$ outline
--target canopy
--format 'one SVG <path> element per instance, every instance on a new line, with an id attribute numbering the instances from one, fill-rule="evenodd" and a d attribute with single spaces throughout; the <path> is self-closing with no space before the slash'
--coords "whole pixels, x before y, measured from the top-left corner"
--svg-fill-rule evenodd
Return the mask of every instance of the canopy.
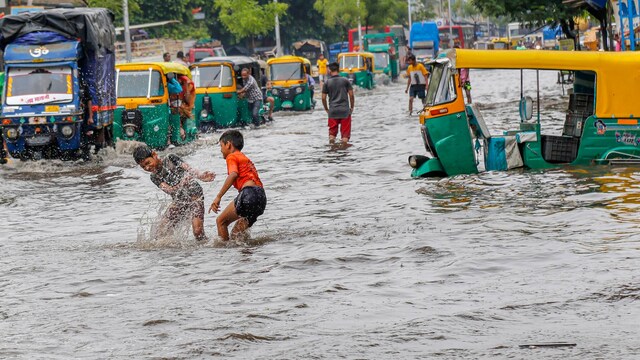
<path id="1" fill-rule="evenodd" d="M 617 118 L 640 117 L 640 104 L 637 100 L 637 92 L 635 87 L 640 81 L 640 52 L 586 52 L 564 51 L 526 50 L 517 51 L 495 50 L 450 49 L 439 56 L 438 62 L 449 60 L 454 68 L 503 69 L 573 70 L 580 71 L 593 71 L 596 75 L 596 116 L 603 118 Z"/>
<path id="2" fill-rule="evenodd" d="M 267 61 L 267 64 L 270 65 L 276 63 L 309 63 L 311 62 L 307 59 L 302 57 L 288 55 L 279 57 L 275 58 L 272 58 Z"/>
<path id="3" fill-rule="evenodd" d="M 185 66 L 181 64 L 170 62 L 135 62 L 131 63 L 121 64 L 115 66 L 120 70 L 126 71 L 137 70 L 152 68 L 157 68 L 161 69 L 164 74 L 171 73 L 175 73 L 180 75 L 184 75 L 191 78 L 191 73 L 189 69 Z"/>
<path id="4" fill-rule="evenodd" d="M 325 46 L 323 41 L 314 39 L 305 39 L 307 40 L 302 40 L 294 43 L 293 42 L 292 47 L 298 50 L 302 48 L 303 46 L 308 45 L 318 48 L 320 48 L 323 50 L 327 47 Z"/>

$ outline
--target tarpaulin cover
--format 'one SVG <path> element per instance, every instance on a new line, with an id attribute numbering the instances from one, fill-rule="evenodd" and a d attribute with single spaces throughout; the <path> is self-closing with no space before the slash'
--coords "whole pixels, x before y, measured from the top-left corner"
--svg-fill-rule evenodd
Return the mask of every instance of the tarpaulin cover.
<path id="1" fill-rule="evenodd" d="M 12 42 L 17 38 L 33 32 L 54 32 L 69 38 L 80 40 L 85 50 L 97 51 L 103 49 L 113 52 L 115 39 L 114 15 L 108 10 L 100 8 L 77 8 L 73 9 L 54 9 L 41 12 L 26 12 L 15 15 L 6 16 L 0 19 L 0 49 L 4 49 L 6 45 Z"/>
<path id="2" fill-rule="evenodd" d="M 55 9 L 39 12 L 6 16 L 0 20 L 0 49 L 4 50 L 8 44 L 25 45 L 42 45 L 68 41 L 80 41 L 85 56 L 78 60 L 80 79 L 80 85 L 88 94 L 92 101 L 92 105 L 97 112 L 94 118 L 97 124 L 112 122 L 112 110 L 116 105 L 115 76 L 115 28 L 113 24 L 114 16 L 109 10 L 100 8 L 77 8 L 75 9 Z M 47 61 L 45 57 L 40 59 Z"/>

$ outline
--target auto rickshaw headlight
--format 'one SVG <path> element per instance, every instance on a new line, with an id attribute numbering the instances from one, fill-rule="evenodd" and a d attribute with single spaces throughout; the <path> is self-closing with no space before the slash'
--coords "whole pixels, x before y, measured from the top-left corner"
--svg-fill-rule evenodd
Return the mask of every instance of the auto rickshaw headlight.
<path id="1" fill-rule="evenodd" d="M 303 92 L 303 88 L 301 87 L 297 87 L 295 91 L 297 94 L 301 94 Z"/>
<path id="2" fill-rule="evenodd" d="M 203 118 L 203 119 L 208 117 L 208 115 L 209 115 L 207 110 L 205 109 L 203 109 L 200 114 L 201 118 Z"/>
<path id="3" fill-rule="evenodd" d="M 66 138 L 71 138 L 74 134 L 74 129 L 72 125 L 64 125 L 66 126 L 62 126 L 60 130 L 61 134 Z"/>
<path id="4" fill-rule="evenodd" d="M 278 90 L 276 89 L 272 89 L 271 91 L 272 95 L 277 96 L 278 96 Z"/>
<path id="5" fill-rule="evenodd" d="M 10 140 L 15 140 L 18 138 L 19 134 L 18 130 L 15 128 L 7 128 L 5 131 L 5 137 Z"/>
<path id="6" fill-rule="evenodd" d="M 133 126 L 126 126 L 124 130 L 127 137 L 133 137 L 135 134 L 135 127 Z"/>

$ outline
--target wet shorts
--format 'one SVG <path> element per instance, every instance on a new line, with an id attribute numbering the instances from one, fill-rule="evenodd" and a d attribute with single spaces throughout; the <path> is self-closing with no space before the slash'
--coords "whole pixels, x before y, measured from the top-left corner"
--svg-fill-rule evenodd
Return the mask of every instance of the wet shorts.
<path id="1" fill-rule="evenodd" d="M 341 138 L 345 138 L 349 139 L 351 132 L 351 115 L 347 116 L 349 117 L 343 119 L 339 119 L 329 118 L 328 120 L 329 132 L 329 136 L 336 137 L 338 133 L 338 127 L 340 127 Z"/>
<path id="2" fill-rule="evenodd" d="M 235 197 L 234 203 L 237 215 L 248 220 L 250 227 L 254 224 L 259 216 L 263 214 L 266 207 L 267 200 L 265 192 L 262 187 L 254 186 L 246 186 L 241 190 L 236 198 Z"/>
<path id="3" fill-rule="evenodd" d="M 187 202 L 178 202 L 174 201 L 167 210 L 166 215 L 172 227 L 184 220 L 190 220 L 199 219 L 204 221 L 204 198 L 199 199 Z"/>
<path id="4" fill-rule="evenodd" d="M 424 99 L 426 95 L 425 93 L 426 89 L 426 85 L 411 85 L 409 93 L 410 97 L 414 97 L 413 98 L 417 97 L 421 99 Z"/>

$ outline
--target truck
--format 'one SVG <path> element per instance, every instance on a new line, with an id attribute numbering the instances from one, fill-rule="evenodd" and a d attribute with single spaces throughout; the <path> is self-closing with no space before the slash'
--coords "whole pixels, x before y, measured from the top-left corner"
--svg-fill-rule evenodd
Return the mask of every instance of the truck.
<path id="1" fill-rule="evenodd" d="M 100 148 L 113 144 L 112 132 L 113 112 L 116 106 L 115 77 L 115 39 L 114 16 L 109 10 L 98 8 L 77 8 L 71 9 L 54 9 L 36 13 L 24 13 L 3 17 L 0 21 L 0 48 L 4 53 L 3 57 L 5 78 L 0 115 L 3 136 L 10 156 L 22 160 L 60 158 L 64 160 L 89 159 L 91 146 L 94 145 L 96 153 Z"/>
<path id="2" fill-rule="evenodd" d="M 439 32 L 437 24 L 433 22 L 422 21 L 413 23 L 411 29 L 409 39 L 409 45 L 413 54 L 416 58 L 416 62 L 425 62 L 436 57 L 439 50 Z"/>

